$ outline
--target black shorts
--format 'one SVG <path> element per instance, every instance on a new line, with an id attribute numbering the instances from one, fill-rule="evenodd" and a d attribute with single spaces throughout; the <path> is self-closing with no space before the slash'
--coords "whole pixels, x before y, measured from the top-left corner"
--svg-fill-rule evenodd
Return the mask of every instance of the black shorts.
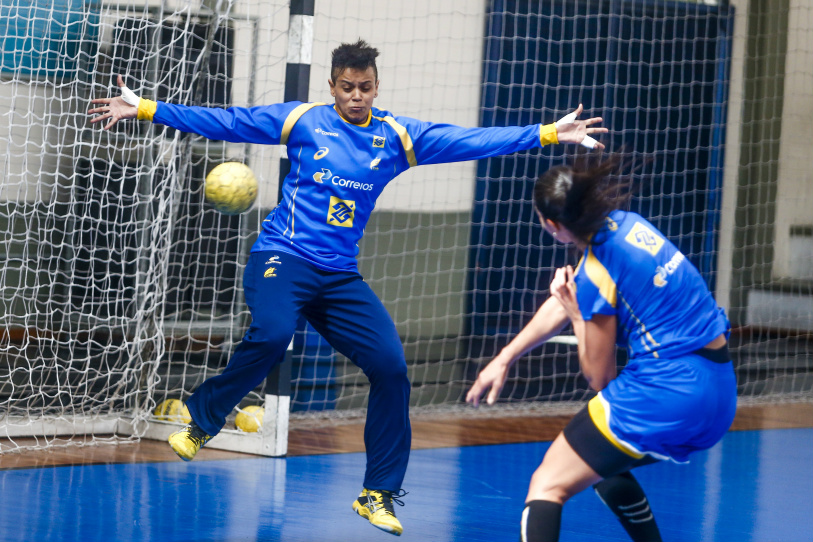
<path id="1" fill-rule="evenodd" d="M 636 458 L 620 450 L 601 433 L 591 418 L 586 405 L 566 426 L 563 431 L 565 439 L 576 452 L 591 468 L 603 478 L 607 478 L 628 471 L 633 468 L 658 462 L 659 460 L 651 456 L 646 455 L 642 458 Z"/>

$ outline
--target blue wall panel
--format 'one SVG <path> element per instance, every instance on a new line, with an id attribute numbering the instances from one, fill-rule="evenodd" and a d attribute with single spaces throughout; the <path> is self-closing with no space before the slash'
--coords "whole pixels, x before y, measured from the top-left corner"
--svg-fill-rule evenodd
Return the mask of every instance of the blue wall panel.
<path id="1" fill-rule="evenodd" d="M 602 116 L 611 133 L 600 137 L 610 150 L 623 150 L 640 165 L 635 174 L 637 193 L 631 208 L 647 217 L 676 244 L 699 269 L 713 289 L 720 203 L 727 78 L 733 15 L 732 8 L 673 2 L 635 1 L 542 1 L 496 0 L 490 3 L 487 17 L 481 109 L 481 126 L 497 126 L 553 122 L 583 102 L 586 110 L 582 117 Z M 492 356 L 527 322 L 545 297 L 555 267 L 578 261 L 576 251 L 555 245 L 537 223 L 532 204 L 532 188 L 537 177 L 551 167 L 565 162 L 577 147 L 559 145 L 479 162 L 475 194 L 469 279 L 469 358 Z"/>

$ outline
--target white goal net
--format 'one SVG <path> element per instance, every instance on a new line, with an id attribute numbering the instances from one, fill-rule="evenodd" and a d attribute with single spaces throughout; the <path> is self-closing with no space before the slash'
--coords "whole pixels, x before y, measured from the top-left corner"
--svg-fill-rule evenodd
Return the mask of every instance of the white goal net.
<path id="1" fill-rule="evenodd" d="M 116 94 L 116 73 L 139 95 L 168 102 L 224 108 L 282 102 L 289 37 L 289 2 L 273 0 L 136 1 L 0 0 L 0 236 L 3 246 L 0 289 L 0 452 L 138 438 L 163 425 L 153 412 L 165 399 L 186 399 L 204 379 L 222 371 L 250 321 L 242 294 L 242 270 L 262 219 L 276 203 L 280 161 L 286 149 L 211 141 L 145 122 L 127 121 L 107 133 L 88 123 L 89 100 Z M 742 397 L 778 401 L 813 397 L 813 179 L 805 146 L 810 141 L 813 7 L 800 0 L 784 0 L 763 8 L 752 3 L 503 1 L 395 2 L 315 0 L 309 100 L 328 102 L 329 53 L 340 43 L 363 38 L 379 49 L 380 94 L 375 105 L 396 114 L 469 127 L 552 122 L 581 103 L 613 132 L 604 141 L 642 161 L 634 209 L 651 219 L 697 266 L 733 319 L 732 345 Z M 416 409 L 456 409 L 477 371 L 528 321 L 545 296 L 554 267 L 576 262 L 576 255 L 544 238 L 534 218 L 530 196 L 534 180 L 546 167 L 563 162 L 574 149 L 559 146 L 480 162 L 414 168 L 395 181 L 382 195 L 360 247 L 360 271 L 389 309 L 404 343 Z M 363 415 L 368 390 L 365 375 L 303 324 L 292 342 L 291 407 L 293 419 Z M 520 362 L 505 388 L 501 408 L 550 408 L 577 403 L 588 396 L 571 340 L 565 339 L 537 349 Z M 221 215 L 203 201 L 203 178 L 215 166 L 229 159 L 249 164 L 261 184 L 258 202 L 250 212 L 236 217 Z M 240 405 L 265 404 L 266 388 L 261 386 Z"/>

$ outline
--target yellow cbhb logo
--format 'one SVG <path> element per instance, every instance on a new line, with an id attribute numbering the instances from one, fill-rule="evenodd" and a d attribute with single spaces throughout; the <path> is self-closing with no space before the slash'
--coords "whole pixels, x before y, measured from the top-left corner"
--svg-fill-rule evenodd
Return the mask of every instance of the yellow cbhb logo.
<path id="1" fill-rule="evenodd" d="M 334 196 L 331 196 L 327 217 L 327 224 L 342 227 L 352 227 L 353 223 L 355 207 L 355 201 L 343 200 Z"/>
<path id="2" fill-rule="evenodd" d="M 278 276 L 276 274 L 276 268 L 274 267 L 269 267 L 264 273 L 264 278 L 274 277 Z"/>
<path id="3" fill-rule="evenodd" d="M 625 241 L 638 248 L 647 251 L 653 256 L 657 254 L 664 244 L 664 240 L 649 228 L 640 222 L 636 222 L 629 232 L 625 237 Z"/>

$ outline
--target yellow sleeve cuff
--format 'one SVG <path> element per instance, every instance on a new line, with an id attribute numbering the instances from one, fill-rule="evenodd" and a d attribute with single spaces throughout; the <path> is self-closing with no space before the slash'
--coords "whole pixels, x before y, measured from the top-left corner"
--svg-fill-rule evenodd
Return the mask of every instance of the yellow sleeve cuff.
<path id="1" fill-rule="evenodd" d="M 540 126 L 540 142 L 543 147 L 549 144 L 555 144 L 559 143 L 558 138 L 557 131 L 555 123 Z"/>
<path id="2" fill-rule="evenodd" d="M 147 120 L 152 121 L 157 109 L 157 102 L 143 98 L 140 98 L 138 108 L 138 120 Z"/>

